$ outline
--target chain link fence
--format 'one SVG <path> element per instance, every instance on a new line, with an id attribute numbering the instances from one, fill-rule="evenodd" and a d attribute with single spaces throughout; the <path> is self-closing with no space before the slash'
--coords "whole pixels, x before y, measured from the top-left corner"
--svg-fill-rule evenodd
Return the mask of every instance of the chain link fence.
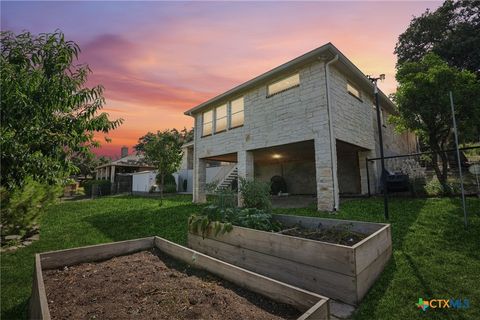
<path id="1" fill-rule="evenodd" d="M 427 152 L 408 155 L 402 155 L 385 157 L 385 176 L 387 192 L 391 196 L 407 196 L 420 197 L 433 196 L 456 195 L 461 194 L 461 188 L 460 169 L 462 174 L 465 192 L 469 196 L 476 195 L 480 197 L 480 145 L 475 147 L 460 148 L 460 167 L 458 162 L 456 150 L 448 150 L 440 152 Z M 372 159 L 367 159 L 366 164 L 368 191 L 369 196 L 382 193 L 381 178 L 381 158 L 374 158 Z"/>

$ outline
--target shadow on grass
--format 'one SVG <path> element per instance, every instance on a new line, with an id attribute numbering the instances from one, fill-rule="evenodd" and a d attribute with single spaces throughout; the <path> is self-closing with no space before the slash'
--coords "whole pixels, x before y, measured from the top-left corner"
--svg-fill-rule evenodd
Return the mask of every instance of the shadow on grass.
<path id="1" fill-rule="evenodd" d="M 19 319 L 27 319 L 27 315 L 29 300 L 29 298 L 27 298 L 23 300 L 18 304 L 7 310 L 3 313 L 1 318 L 4 319 L 12 320 Z"/>
<path id="2" fill-rule="evenodd" d="M 118 241 L 138 238 L 152 236 L 159 236 L 180 244 L 185 245 L 187 240 L 188 218 L 191 214 L 197 212 L 198 208 L 190 204 L 183 204 L 175 206 L 159 206 L 150 210 L 126 210 L 120 213 L 106 213 L 98 214 L 86 217 L 85 221 L 113 241 Z"/>

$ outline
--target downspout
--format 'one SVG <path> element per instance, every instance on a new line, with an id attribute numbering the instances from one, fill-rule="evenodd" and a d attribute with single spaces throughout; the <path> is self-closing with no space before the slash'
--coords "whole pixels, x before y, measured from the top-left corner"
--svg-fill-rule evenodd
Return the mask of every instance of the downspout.
<path id="1" fill-rule="evenodd" d="M 330 149 L 332 169 L 333 189 L 333 195 L 334 203 L 333 210 L 338 212 L 339 208 L 339 193 L 338 186 L 337 165 L 336 144 L 334 132 L 334 128 L 332 116 L 333 115 L 332 110 L 331 104 L 330 89 L 330 71 L 329 66 L 334 63 L 338 61 L 339 58 L 338 53 L 334 58 L 329 61 L 325 63 L 326 94 L 327 108 L 330 142 Z"/>

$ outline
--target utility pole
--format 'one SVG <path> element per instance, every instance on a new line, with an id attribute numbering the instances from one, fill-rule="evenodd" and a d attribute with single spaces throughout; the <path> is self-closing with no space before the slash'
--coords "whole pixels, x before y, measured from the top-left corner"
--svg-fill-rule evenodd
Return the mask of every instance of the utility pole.
<path id="1" fill-rule="evenodd" d="M 465 198 L 465 194 L 463 181 L 462 168 L 460 154 L 459 150 L 458 135 L 456 123 L 455 112 L 452 93 L 450 90 L 449 94 L 451 107 L 453 123 L 454 134 L 455 138 L 456 150 L 457 159 L 459 172 L 461 184 L 462 204 L 463 206 L 464 220 L 464 225 L 466 229 L 467 227 L 467 216 Z"/>
<path id="2" fill-rule="evenodd" d="M 374 77 L 367 75 L 368 79 L 374 84 L 374 91 L 377 121 L 379 140 L 380 151 L 381 167 L 381 184 L 384 200 L 384 215 L 386 220 L 390 219 L 389 218 L 389 213 L 387 192 L 386 179 L 385 161 L 384 157 L 383 138 L 382 132 L 381 113 L 379 102 L 379 96 L 377 82 L 379 80 L 385 80 L 385 74 L 382 74 L 378 77 Z"/>

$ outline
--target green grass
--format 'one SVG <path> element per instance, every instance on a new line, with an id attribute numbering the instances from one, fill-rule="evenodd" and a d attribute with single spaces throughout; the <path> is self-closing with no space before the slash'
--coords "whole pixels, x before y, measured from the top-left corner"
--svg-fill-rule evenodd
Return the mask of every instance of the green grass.
<path id="1" fill-rule="evenodd" d="M 468 198 L 470 227 L 464 231 L 460 202 L 456 199 L 431 199 L 398 199 L 390 201 L 393 244 L 393 256 L 382 275 L 370 291 L 355 314 L 353 319 L 480 319 L 480 200 Z M 191 203 L 188 197 L 175 197 L 167 199 L 160 208 L 158 199 L 133 197 L 108 197 L 95 200 L 65 202 L 52 207 L 41 217 L 41 240 L 14 253 L 1 254 L 1 301 L 2 319 L 26 318 L 26 308 L 31 289 L 34 253 L 155 235 L 163 237 L 183 245 L 186 243 L 187 219 L 190 214 L 197 211 L 199 207 Z M 382 215 L 383 205 L 382 199 L 355 199 L 344 203 L 340 214 L 319 213 L 312 209 L 276 209 L 278 213 L 318 216 L 333 218 L 385 222 Z M 424 312 L 414 307 L 419 298 L 470 298 L 471 307 L 466 310 L 428 310 Z"/>

